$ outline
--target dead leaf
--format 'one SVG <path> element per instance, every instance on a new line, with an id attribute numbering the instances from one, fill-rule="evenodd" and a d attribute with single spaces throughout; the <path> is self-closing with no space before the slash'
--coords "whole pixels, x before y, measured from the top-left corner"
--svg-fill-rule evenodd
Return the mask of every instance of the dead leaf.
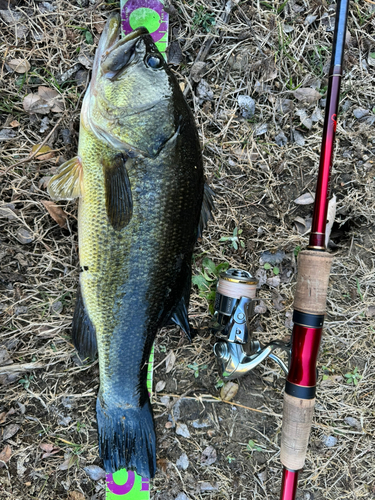
<path id="1" fill-rule="evenodd" d="M 30 64 L 27 60 L 23 59 L 13 59 L 7 62 L 7 63 L 10 68 L 16 72 L 22 74 L 28 72 L 30 69 Z"/>
<path id="2" fill-rule="evenodd" d="M 3 436 L 2 437 L 3 441 L 7 441 L 6 440 L 11 438 L 12 437 L 17 433 L 20 428 L 19 425 L 15 424 L 10 424 L 4 428 Z"/>
<path id="3" fill-rule="evenodd" d="M 93 26 L 97 33 L 101 34 L 104 28 L 106 23 L 104 19 L 102 17 L 94 15 L 93 18 Z"/>
<path id="4" fill-rule="evenodd" d="M 211 465 L 216 462 L 217 458 L 217 454 L 216 449 L 211 446 L 209 446 L 205 448 L 206 449 L 202 452 L 201 459 L 201 464 L 207 466 Z"/>
<path id="5" fill-rule="evenodd" d="M 285 307 L 285 298 L 277 292 L 275 291 L 272 295 L 272 299 L 275 309 L 279 311 L 283 310 Z"/>
<path id="6" fill-rule="evenodd" d="M 43 99 L 48 102 L 53 100 L 60 95 L 59 94 L 56 90 L 43 86 L 39 86 L 38 89 L 38 95 Z"/>
<path id="7" fill-rule="evenodd" d="M 335 220 L 337 203 L 336 200 L 336 195 L 333 195 L 331 199 L 329 200 L 327 214 L 327 221 L 325 235 L 325 243 L 327 247 L 329 241 L 333 225 Z"/>
<path id="8" fill-rule="evenodd" d="M 12 452 L 11 447 L 8 445 L 6 445 L 2 451 L 0 453 L 0 468 L 3 467 L 6 462 L 8 462 L 11 456 Z"/>
<path id="9" fill-rule="evenodd" d="M 159 392 L 161 391 L 165 388 L 166 382 L 161 380 L 158 382 L 157 383 L 155 389 L 156 392 Z"/>
<path id="10" fill-rule="evenodd" d="M 166 361 L 166 373 L 168 373 L 172 370 L 175 363 L 176 357 L 173 351 L 171 350 L 168 354 L 165 361 Z"/>
<path id="11" fill-rule="evenodd" d="M 62 208 L 51 201 L 42 200 L 42 202 L 52 218 L 57 222 L 60 227 L 66 227 L 67 214 L 66 213 Z"/>
<path id="12" fill-rule="evenodd" d="M 52 444 L 48 443 L 42 443 L 38 446 L 45 452 L 42 456 L 41 459 L 47 458 L 53 455 L 54 455 L 60 451 L 60 448 L 59 448 Z"/>
<path id="13" fill-rule="evenodd" d="M 308 205 L 314 203 L 314 197 L 309 193 L 304 193 L 296 199 L 293 202 L 299 205 Z"/>
<path id="14" fill-rule="evenodd" d="M 200 81 L 204 73 L 205 73 L 206 63 L 202 61 L 197 61 L 199 62 L 194 63 L 191 69 L 191 71 L 190 75 L 193 81 L 197 83 Z"/>
<path id="15" fill-rule="evenodd" d="M 180 46 L 178 40 L 175 40 L 170 43 L 167 50 L 168 63 L 177 66 L 183 61 L 183 54 Z"/>
<path id="16" fill-rule="evenodd" d="M 52 148 L 47 145 L 43 145 L 35 155 L 35 158 L 42 161 L 42 160 L 46 160 L 51 159 L 54 155 Z M 37 144 L 32 147 L 30 154 L 31 156 L 40 146 L 40 144 Z"/>
<path id="17" fill-rule="evenodd" d="M 10 122 L 10 126 L 13 128 L 20 126 L 20 123 L 16 120 L 12 120 L 14 121 Z"/>
<path id="18" fill-rule="evenodd" d="M 168 460 L 164 458 L 162 458 L 157 460 L 157 465 L 158 469 L 165 473 L 166 473 L 168 465 Z"/>
<path id="19" fill-rule="evenodd" d="M 69 500 L 85 500 L 85 496 L 80 492 L 74 491 L 69 493 Z"/>
<path id="20" fill-rule="evenodd" d="M 303 88 L 299 88 L 293 92 L 294 95 L 297 100 L 311 104 L 317 102 L 322 97 L 320 93 L 314 89 L 313 89 L 309 87 L 306 88 L 302 87 Z"/>
<path id="21" fill-rule="evenodd" d="M 35 94 L 29 94 L 24 98 L 23 103 L 23 107 L 25 111 L 29 113 L 48 114 L 51 108 L 48 103 L 45 102 L 39 95 Z"/>
<path id="22" fill-rule="evenodd" d="M 51 107 L 51 111 L 54 112 L 63 112 L 64 110 L 63 104 L 57 99 L 61 98 L 61 96 L 57 91 L 48 87 L 43 86 L 39 86 L 38 89 L 38 95 Z"/>
<path id="23" fill-rule="evenodd" d="M 366 315 L 368 317 L 374 317 L 375 315 L 375 306 L 369 306 L 367 310 Z"/>
<path id="24" fill-rule="evenodd" d="M 220 392 L 220 395 L 221 399 L 226 401 L 230 401 L 234 398 L 238 391 L 239 387 L 240 386 L 236 383 L 229 381 L 222 388 Z"/>

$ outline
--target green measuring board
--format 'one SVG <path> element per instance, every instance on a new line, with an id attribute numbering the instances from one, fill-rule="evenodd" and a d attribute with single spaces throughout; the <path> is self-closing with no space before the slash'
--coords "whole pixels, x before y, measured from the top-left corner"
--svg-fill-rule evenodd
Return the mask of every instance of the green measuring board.
<path id="1" fill-rule="evenodd" d="M 164 9 L 164 3 L 158 0 L 121 0 L 120 3 L 121 8 L 122 34 L 127 35 L 139 27 L 146 27 L 148 30 L 159 51 L 166 57 L 166 52 L 168 41 L 168 29 L 169 15 Z M 106 500 L 150 500 L 150 483 L 149 479 L 138 476 L 135 472 L 123 469 L 111 474 L 106 474 Z M 154 347 L 152 349 L 148 365 L 147 386 L 150 397 L 152 393 L 153 363 L 154 361 Z"/>

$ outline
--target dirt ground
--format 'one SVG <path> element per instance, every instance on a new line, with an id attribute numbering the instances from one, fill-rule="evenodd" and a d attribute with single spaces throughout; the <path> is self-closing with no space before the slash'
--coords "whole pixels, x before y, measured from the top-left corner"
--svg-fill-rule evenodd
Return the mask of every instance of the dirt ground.
<path id="1" fill-rule="evenodd" d="M 215 281 L 204 289 L 204 277 L 215 280 L 219 263 L 252 271 L 261 279 L 261 306 L 254 320 L 256 339 L 286 339 L 291 333 L 291 312 L 297 271 L 295 255 L 307 245 L 313 205 L 309 195 L 314 193 L 319 156 L 335 6 L 322 0 L 244 1 L 226 3 L 176 0 L 170 8 L 171 62 L 195 115 L 203 150 L 207 180 L 215 192 L 215 218 L 196 247 L 193 272 L 202 289 L 193 286 L 189 316 L 198 334 L 190 345 L 177 328 L 162 329 L 156 340 L 153 403 L 158 441 L 158 468 L 151 495 L 154 500 L 215 499 L 278 499 L 281 479 L 280 444 L 282 401 L 285 376 L 271 360 L 237 382 L 239 387 L 232 404 L 220 401 L 220 381 L 212 349 L 209 306 Z M 0 341 L 0 414 L 1 442 L 0 498 L 11 500 L 48 499 L 104 499 L 104 479 L 92 479 L 92 465 L 99 465 L 94 402 L 98 383 L 98 363 L 81 363 L 69 339 L 78 276 L 77 205 L 73 202 L 50 206 L 45 184 L 58 165 L 77 154 L 79 112 L 89 79 L 94 52 L 107 14 L 118 7 L 117 2 L 75 1 L 23 2 L 0 0 L 1 51 L 0 82 L 0 295 L 1 336 Z M 375 497 L 375 403 L 374 197 L 375 172 L 375 3 L 351 0 L 331 191 L 336 195 L 337 209 L 329 246 L 334 256 L 328 296 L 328 312 L 320 354 L 317 402 L 306 465 L 299 482 L 299 500 L 371 499 Z M 278 261 L 265 266 L 269 252 L 278 255 Z"/>

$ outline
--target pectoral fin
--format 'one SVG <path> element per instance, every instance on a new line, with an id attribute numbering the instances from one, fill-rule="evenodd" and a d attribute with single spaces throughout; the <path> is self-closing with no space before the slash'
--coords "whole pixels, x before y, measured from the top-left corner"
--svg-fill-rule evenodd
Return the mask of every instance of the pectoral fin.
<path id="1" fill-rule="evenodd" d="M 52 199 L 57 201 L 60 200 L 72 200 L 80 196 L 81 192 L 82 165 L 79 157 L 74 157 L 74 158 L 64 163 L 59 167 L 57 172 L 50 180 L 47 187 L 48 192 Z"/>
<path id="2" fill-rule="evenodd" d="M 112 160 L 103 159 L 102 162 L 105 181 L 105 187 L 106 207 L 107 215 L 111 224 L 115 230 L 121 230 L 129 223 L 132 216 L 133 206 L 131 187 L 126 167 L 127 161 L 131 161 L 121 154 L 117 154 Z"/>

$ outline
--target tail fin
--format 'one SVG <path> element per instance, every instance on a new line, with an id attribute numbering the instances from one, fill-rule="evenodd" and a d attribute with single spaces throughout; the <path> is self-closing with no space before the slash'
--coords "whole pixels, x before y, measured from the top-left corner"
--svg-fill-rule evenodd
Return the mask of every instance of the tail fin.
<path id="1" fill-rule="evenodd" d="M 117 407 L 105 408 L 104 409 L 98 397 L 96 406 L 99 438 L 99 454 L 104 463 L 104 468 L 107 473 L 113 473 L 122 468 L 136 471 L 139 476 L 146 478 L 153 478 L 156 470 L 156 440 L 151 406 L 149 401 L 142 407 L 125 409 Z"/>

